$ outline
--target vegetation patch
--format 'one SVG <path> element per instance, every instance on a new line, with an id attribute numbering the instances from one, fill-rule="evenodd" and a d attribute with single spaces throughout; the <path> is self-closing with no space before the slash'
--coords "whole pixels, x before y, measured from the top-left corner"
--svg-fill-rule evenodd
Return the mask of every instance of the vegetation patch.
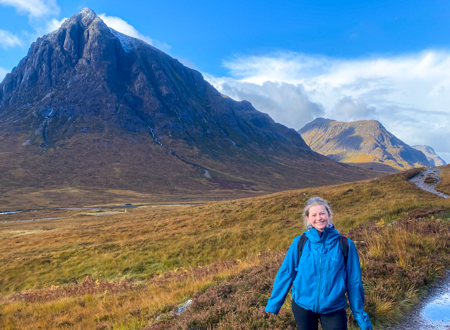
<path id="1" fill-rule="evenodd" d="M 422 220 L 407 218 L 390 225 L 380 224 L 365 229 L 361 228 L 346 233 L 357 243 L 361 261 L 363 280 L 366 293 L 366 308 L 376 328 L 391 324 L 397 320 L 414 305 L 424 293 L 424 288 L 444 274 L 445 269 L 450 266 L 450 219 L 438 219 L 430 218 Z M 280 253 L 272 260 L 268 260 L 257 266 L 249 268 L 234 276 L 230 280 L 209 288 L 204 292 L 199 291 L 194 295 L 192 304 L 186 311 L 180 314 L 172 313 L 171 319 L 161 319 L 146 327 L 147 330 L 174 329 L 297 329 L 291 311 L 291 300 L 290 296 L 278 316 L 264 313 L 264 309 L 272 290 L 273 281 L 285 255 Z M 352 316 L 351 311 L 347 307 L 347 313 L 352 329 L 358 329 Z"/>
<path id="2" fill-rule="evenodd" d="M 135 209 L 133 213 L 125 213 L 100 217 L 78 216 L 79 211 L 63 214 L 65 219 L 46 222 L 0 223 L 0 329 L 57 329 L 59 325 L 76 329 L 138 329 L 144 327 L 166 328 L 178 324 L 189 324 L 190 328 L 287 329 L 293 326 L 289 299 L 278 317 L 264 315 L 263 308 L 269 296 L 275 275 L 286 250 L 294 238 L 304 230 L 301 215 L 302 207 L 310 197 L 321 196 L 332 204 L 337 229 L 354 240 L 360 253 L 366 296 L 366 309 L 378 327 L 395 322 L 419 298 L 424 288 L 442 274 L 449 265 L 448 229 L 450 200 L 425 192 L 407 181 L 421 170 L 415 169 L 373 180 L 290 191 L 246 199 L 207 203 L 202 205 Z M 186 311 L 179 315 L 173 310 L 194 296 L 193 303 Z M 42 230 L 31 235 L 13 237 L 3 234 L 15 231 L 29 231 Z"/>

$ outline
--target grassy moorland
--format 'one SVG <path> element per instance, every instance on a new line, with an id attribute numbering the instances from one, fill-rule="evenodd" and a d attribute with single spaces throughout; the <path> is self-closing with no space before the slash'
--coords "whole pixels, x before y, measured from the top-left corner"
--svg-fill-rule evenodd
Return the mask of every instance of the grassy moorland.
<path id="1" fill-rule="evenodd" d="M 441 171 L 440 180 L 438 184 L 437 184 L 435 188 L 439 191 L 444 193 L 448 195 L 450 195 L 450 165 L 446 165 L 441 167 Z"/>
<path id="2" fill-rule="evenodd" d="M 54 328 L 87 329 L 134 329 L 147 326 L 152 329 L 192 328 L 197 329 L 289 328 L 294 320 L 287 311 L 290 301 L 277 318 L 263 314 L 262 309 L 269 296 L 274 276 L 286 250 L 293 238 L 303 231 L 300 212 L 308 197 L 319 195 L 329 200 L 334 208 L 336 227 L 358 243 L 367 297 L 366 308 L 376 324 L 380 326 L 395 321 L 417 300 L 423 288 L 440 276 L 450 266 L 449 201 L 421 190 L 406 181 L 417 169 L 373 180 L 292 191 L 241 200 L 208 203 L 196 206 L 170 206 L 138 208 L 131 212 L 93 217 L 71 211 L 65 218 L 51 221 L 0 223 L 0 327 L 8 329 L 50 329 Z M 172 309 L 193 296 L 194 301 L 191 309 L 177 317 L 173 316 Z"/>

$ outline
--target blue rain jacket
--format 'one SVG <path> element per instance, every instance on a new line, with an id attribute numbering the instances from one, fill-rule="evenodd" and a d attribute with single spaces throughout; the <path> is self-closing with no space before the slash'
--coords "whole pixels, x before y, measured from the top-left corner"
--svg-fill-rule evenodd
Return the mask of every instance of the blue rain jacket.
<path id="1" fill-rule="evenodd" d="M 301 259 L 299 264 L 298 248 L 299 236 L 294 239 L 278 272 L 275 280 L 272 293 L 265 310 L 277 315 L 284 302 L 287 294 L 292 285 L 292 298 L 300 307 L 321 314 L 326 314 L 346 307 L 347 303 L 345 293 L 347 292 L 353 316 L 362 330 L 373 329 L 369 317 L 364 311 L 364 292 L 361 277 L 361 272 L 358 254 L 354 243 L 348 238 L 349 248 L 346 268 L 340 245 L 339 232 L 333 228 L 325 228 L 322 238 L 314 227 L 305 233 L 308 238 L 303 248 Z"/>

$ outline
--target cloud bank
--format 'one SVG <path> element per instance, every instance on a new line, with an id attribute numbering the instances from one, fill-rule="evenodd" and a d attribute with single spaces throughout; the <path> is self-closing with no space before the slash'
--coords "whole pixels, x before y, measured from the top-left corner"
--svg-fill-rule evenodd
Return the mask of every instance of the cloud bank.
<path id="1" fill-rule="evenodd" d="M 267 113 L 276 120 L 290 127 L 299 129 L 314 118 L 322 116 L 342 121 L 367 120 L 372 119 L 378 120 L 390 131 L 409 145 L 423 144 L 431 146 L 449 163 L 450 144 L 450 51 L 427 50 L 419 53 L 396 56 L 374 56 L 367 58 L 347 59 L 308 55 L 290 52 L 281 52 L 260 56 L 250 56 L 234 57 L 222 63 L 229 70 L 231 77 L 217 77 L 205 76 L 219 91 L 233 98 L 252 102 L 257 109 Z"/>
<path id="2" fill-rule="evenodd" d="M 55 0 L 0 0 L 0 4 L 14 7 L 18 13 L 28 15 L 30 18 L 39 17 L 50 15 L 59 15 L 60 9 Z"/>

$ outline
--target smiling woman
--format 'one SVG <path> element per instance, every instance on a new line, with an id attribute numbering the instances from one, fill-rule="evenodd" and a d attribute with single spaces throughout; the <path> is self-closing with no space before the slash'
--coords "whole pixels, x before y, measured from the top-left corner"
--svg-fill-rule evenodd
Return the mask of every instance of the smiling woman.
<path id="1" fill-rule="evenodd" d="M 345 308 L 347 304 L 346 293 L 355 319 L 362 330 L 373 329 L 369 317 L 364 311 L 364 296 L 359 259 L 354 243 L 349 239 L 340 235 L 331 222 L 333 217 L 331 209 L 327 202 L 318 196 L 309 200 L 304 209 L 303 215 L 307 229 L 302 235 L 295 238 L 289 249 L 276 277 L 271 297 L 266 305 L 266 312 L 277 314 L 283 304 L 290 287 L 292 286 L 292 309 L 299 330 L 318 330 L 319 319 L 323 330 L 347 329 L 347 318 Z"/>

